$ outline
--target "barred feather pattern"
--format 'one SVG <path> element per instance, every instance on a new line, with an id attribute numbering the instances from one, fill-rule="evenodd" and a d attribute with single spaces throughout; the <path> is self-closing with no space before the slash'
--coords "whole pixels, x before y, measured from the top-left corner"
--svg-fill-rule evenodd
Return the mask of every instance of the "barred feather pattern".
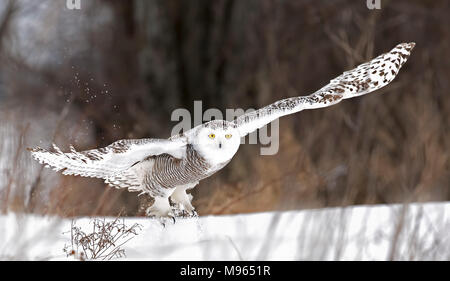
<path id="1" fill-rule="evenodd" d="M 122 163 L 111 163 L 102 161 L 102 164 L 92 164 L 96 161 L 104 160 L 106 155 L 112 152 L 110 147 L 80 152 L 78 152 L 71 146 L 69 153 L 64 153 L 55 145 L 53 145 L 53 151 L 48 151 L 41 148 L 36 148 L 31 150 L 33 157 L 48 168 L 51 168 L 56 171 L 60 171 L 65 175 L 77 175 L 85 177 L 103 178 L 108 185 L 117 188 L 125 188 L 132 192 L 136 191 L 149 193 L 153 197 L 158 196 L 163 197 L 167 197 L 167 191 L 177 186 L 195 183 L 211 175 L 225 166 L 228 162 L 222 164 L 218 166 L 212 166 L 194 149 L 192 145 L 187 145 L 186 150 L 185 157 L 177 158 L 167 153 L 149 156 L 131 165 Z M 123 152 L 118 152 L 118 147 L 115 147 L 115 153 L 125 153 L 127 148 L 123 148 Z"/>
<path id="2" fill-rule="evenodd" d="M 167 197 L 166 191 L 182 185 L 197 183 L 201 180 L 208 177 L 225 166 L 228 162 L 223 163 L 217 166 L 213 166 L 206 161 L 193 147 L 192 145 L 187 145 L 185 158 L 178 159 L 166 154 L 155 156 L 151 156 L 131 169 L 132 170 L 141 177 L 142 185 L 142 191 L 149 193 L 153 197 L 157 196 L 162 197 Z"/>

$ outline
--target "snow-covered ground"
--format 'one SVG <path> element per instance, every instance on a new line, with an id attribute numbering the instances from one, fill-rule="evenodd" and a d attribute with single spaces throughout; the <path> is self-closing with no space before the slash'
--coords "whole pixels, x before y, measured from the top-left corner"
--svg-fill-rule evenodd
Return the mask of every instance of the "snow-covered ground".
<path id="1" fill-rule="evenodd" d="M 401 205 L 382 205 L 295 211 L 247 214 L 243 215 L 211 216 L 188 219 L 178 219 L 175 224 L 168 223 L 165 228 L 156 220 L 145 218 L 125 218 L 125 224 L 130 225 L 138 222 L 142 227 L 137 236 L 123 246 L 127 259 L 134 260 L 369 260 L 450 260 L 450 202 Z M 53 260 L 68 259 L 63 251 L 64 246 L 70 244 L 71 220 L 45 216 L 9 214 L 0 217 L 0 259 L 28 259 L 35 260 L 48 259 Z M 87 232 L 91 231 L 93 218 L 78 218 L 73 222 Z"/>

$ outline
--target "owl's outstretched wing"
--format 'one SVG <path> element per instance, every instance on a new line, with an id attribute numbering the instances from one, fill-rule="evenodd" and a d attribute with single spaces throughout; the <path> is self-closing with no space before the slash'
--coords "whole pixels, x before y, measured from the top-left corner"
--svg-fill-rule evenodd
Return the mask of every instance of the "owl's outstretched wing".
<path id="1" fill-rule="evenodd" d="M 276 102 L 258 110 L 240 116 L 233 122 L 239 131 L 241 138 L 282 116 L 298 112 L 305 109 L 312 109 L 330 106 L 339 102 L 344 99 L 352 98 L 366 94 L 381 88 L 391 82 L 398 73 L 402 66 L 407 60 L 416 43 L 400 43 L 389 52 L 383 54 L 368 62 L 362 64 L 352 70 L 346 72 L 334 79 L 330 81 L 330 83 L 311 95 L 288 98 Z"/>
<path id="2" fill-rule="evenodd" d="M 154 156 L 166 153 L 176 158 L 181 158 L 185 155 L 186 147 L 186 140 L 182 138 L 178 138 L 173 140 L 159 139 L 137 139 L 119 140 L 106 147 L 102 148 L 78 152 L 71 146 L 69 153 L 64 153 L 54 144 L 52 152 L 39 147 L 30 149 L 32 156 L 39 162 L 56 171 L 60 171 L 65 175 L 79 175 L 85 177 L 103 178 L 110 185 L 120 188 L 128 188 L 137 190 L 141 184 L 139 179 L 131 172 L 129 168 L 151 156 Z"/>

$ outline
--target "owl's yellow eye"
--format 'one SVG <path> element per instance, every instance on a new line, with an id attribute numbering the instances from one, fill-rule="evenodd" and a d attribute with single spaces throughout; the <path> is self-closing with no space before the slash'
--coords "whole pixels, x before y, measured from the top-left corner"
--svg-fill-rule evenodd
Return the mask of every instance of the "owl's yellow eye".
<path id="1" fill-rule="evenodd" d="M 215 138 L 215 134 L 209 134 L 209 136 L 208 134 L 209 138 L 214 139 Z"/>
<path id="2" fill-rule="evenodd" d="M 227 134 L 226 133 L 225 138 L 230 139 L 232 136 L 232 134 Z"/>

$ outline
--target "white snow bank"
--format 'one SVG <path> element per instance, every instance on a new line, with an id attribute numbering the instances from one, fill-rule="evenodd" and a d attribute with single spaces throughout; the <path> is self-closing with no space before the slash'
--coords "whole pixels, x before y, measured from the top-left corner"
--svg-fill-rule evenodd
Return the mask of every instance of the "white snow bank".
<path id="1" fill-rule="evenodd" d="M 211 216 L 189 219 L 178 219 L 176 224 L 167 224 L 165 228 L 156 220 L 145 218 L 126 218 L 125 223 L 130 226 L 135 223 L 142 225 L 142 229 L 136 237 L 124 245 L 126 259 L 137 260 L 302 260 L 450 260 L 450 202 L 401 205 L 382 205 L 295 211 L 222 216 Z M 0 259 L 68 259 L 63 251 L 63 247 L 70 242 L 70 234 L 71 220 L 52 217 L 42 217 L 34 215 L 24 215 L 11 214 L 0 217 Z M 92 218 L 79 218 L 75 222 L 87 232 L 92 231 Z"/>

